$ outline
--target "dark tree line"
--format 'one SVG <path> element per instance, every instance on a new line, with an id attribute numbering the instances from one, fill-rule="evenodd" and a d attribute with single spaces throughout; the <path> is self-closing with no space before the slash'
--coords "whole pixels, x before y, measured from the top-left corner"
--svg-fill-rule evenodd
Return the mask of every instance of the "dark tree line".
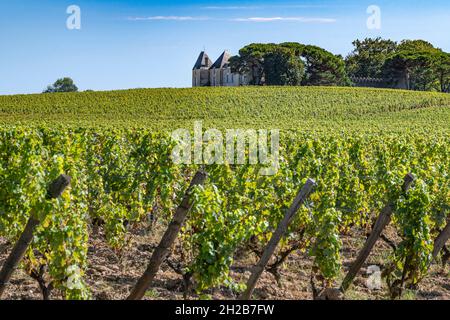
<path id="1" fill-rule="evenodd" d="M 52 93 L 71 92 L 76 92 L 78 91 L 78 87 L 74 84 L 74 81 L 70 78 L 67 77 L 59 79 L 52 85 L 50 85 L 42 92 L 45 93 Z"/>
<path id="2" fill-rule="evenodd" d="M 404 40 L 399 43 L 393 41 L 378 38 L 374 39 L 366 39 L 362 41 L 357 40 L 353 42 L 354 48 L 353 52 L 346 58 L 346 68 L 349 76 L 382 78 L 392 83 L 400 81 L 403 81 L 406 88 L 412 90 L 433 91 L 450 92 L 450 54 L 440 49 L 435 47 L 430 43 L 423 40 Z"/>
<path id="3" fill-rule="evenodd" d="M 369 38 L 362 40 L 353 41 L 354 50 L 344 59 L 341 55 L 335 55 L 319 47 L 292 42 L 277 44 L 251 44 L 241 49 L 238 55 L 231 58 L 230 63 L 233 72 L 250 73 L 252 77 L 252 85 L 292 85 L 343 86 L 352 85 L 351 78 L 370 78 L 383 79 L 387 86 L 396 87 L 400 82 L 404 88 L 415 90 L 450 92 L 450 54 L 423 40 L 406 40 L 399 42 L 377 38 L 373 39 Z"/>
<path id="4" fill-rule="evenodd" d="M 246 73 L 252 74 L 252 85 L 321 85 L 325 86 L 342 85 L 349 85 L 350 81 L 346 74 L 344 61 L 341 56 L 337 56 L 321 48 L 297 43 L 290 42 L 279 44 L 251 44 L 241 49 L 238 56 L 235 56 L 230 59 L 230 64 L 233 72 Z"/>

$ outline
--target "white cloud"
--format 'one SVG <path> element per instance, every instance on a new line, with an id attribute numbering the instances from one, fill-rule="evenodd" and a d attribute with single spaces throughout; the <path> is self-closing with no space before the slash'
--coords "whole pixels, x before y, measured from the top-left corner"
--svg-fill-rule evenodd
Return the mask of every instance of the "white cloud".
<path id="1" fill-rule="evenodd" d="M 308 5 L 304 4 L 306 5 L 266 5 L 244 6 L 206 6 L 201 8 L 204 10 L 247 10 L 268 9 L 266 8 L 275 9 L 277 8 L 282 9 L 286 9 L 291 8 L 291 9 L 320 8 L 326 8 L 330 6 L 324 5 Z"/>
<path id="2" fill-rule="evenodd" d="M 303 17 L 255 17 L 233 18 L 225 19 L 227 18 L 213 18 L 205 16 L 206 17 L 182 16 L 151 16 L 147 17 L 129 17 L 128 20 L 133 21 L 203 21 L 208 20 L 221 21 L 244 22 L 257 22 L 261 23 L 276 22 L 289 22 L 312 23 L 319 23 L 323 24 L 330 23 L 335 23 L 337 19 L 327 18 Z"/>
<path id="3" fill-rule="evenodd" d="M 248 18 L 240 18 L 232 19 L 232 21 L 245 22 L 269 22 L 286 21 L 308 23 L 335 23 L 336 19 L 327 18 L 323 18 L 301 17 L 250 17 Z"/>
<path id="4" fill-rule="evenodd" d="M 182 16 L 153 16 L 149 17 L 129 17 L 128 20 L 135 21 L 196 21 L 209 20 L 209 18 L 207 17 L 202 17 Z"/>
<path id="5" fill-rule="evenodd" d="M 202 7 L 202 9 L 209 10 L 244 10 L 253 9 L 257 9 L 264 8 L 261 6 L 205 6 L 207 7 Z"/>

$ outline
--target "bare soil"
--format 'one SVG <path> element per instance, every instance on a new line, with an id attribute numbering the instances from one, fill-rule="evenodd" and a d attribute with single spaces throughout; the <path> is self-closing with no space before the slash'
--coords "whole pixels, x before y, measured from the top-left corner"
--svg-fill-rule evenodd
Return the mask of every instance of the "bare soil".
<path id="1" fill-rule="evenodd" d="M 88 255 L 89 263 L 85 278 L 92 294 L 92 299 L 103 300 L 114 300 L 126 298 L 133 285 L 144 271 L 154 249 L 157 245 L 165 226 L 155 226 L 152 232 L 148 232 L 144 227 L 133 230 L 130 234 L 128 245 L 120 252 L 116 252 L 107 246 L 101 228 L 91 232 Z M 272 274 L 265 272 L 259 281 L 255 293 L 255 298 L 263 300 L 309 300 L 313 298 L 310 277 L 312 265 L 312 260 L 306 253 L 296 252 L 289 257 L 281 270 L 281 281 L 279 285 Z M 366 284 L 368 277 L 367 270 L 368 266 L 376 265 L 383 269 L 384 264 L 391 251 L 389 245 L 383 241 L 378 241 L 374 250 L 346 295 L 346 299 L 370 300 L 383 299 L 389 299 L 388 291 L 385 287 L 380 290 L 370 290 Z M 410 290 L 404 293 L 402 299 L 434 300 L 450 300 L 450 270 L 448 262 L 446 266 L 435 264 L 430 268 L 429 275 L 420 284 L 416 290 Z M 164 263 L 145 299 L 153 300 L 183 300 L 184 286 L 182 277 L 171 269 L 168 265 Z M 20 269 L 15 272 L 11 282 L 6 291 L 4 298 L 11 300 L 37 300 L 42 299 L 38 284 Z M 343 248 L 342 252 L 343 262 L 342 278 L 366 239 L 363 231 L 352 232 L 352 236 L 342 236 Z M 237 281 L 245 283 L 250 274 L 251 267 L 257 262 L 256 255 L 249 253 L 239 253 L 232 268 L 231 276 Z M 216 288 L 199 297 L 192 292 L 187 299 L 233 299 L 237 298 L 237 293 L 227 288 Z M 0 238 L 0 265 L 2 265 L 13 245 L 4 239 Z M 55 289 L 52 294 L 52 299 L 61 299 L 62 295 Z M 337 285 L 342 280 L 338 278 Z"/>

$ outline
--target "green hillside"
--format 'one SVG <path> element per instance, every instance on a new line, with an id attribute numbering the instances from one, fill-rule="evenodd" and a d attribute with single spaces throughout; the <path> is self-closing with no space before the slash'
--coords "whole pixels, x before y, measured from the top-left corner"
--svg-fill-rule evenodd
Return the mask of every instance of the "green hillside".
<path id="1" fill-rule="evenodd" d="M 314 190 L 298 210 L 276 252 L 274 261 L 280 261 L 301 251 L 312 268 L 311 275 L 336 288 L 346 273 L 349 246 L 345 239 L 351 238 L 362 245 L 375 219 L 386 205 L 393 210 L 389 235 L 395 235 L 396 246 L 382 249 L 383 269 L 392 281 L 388 292 L 397 292 L 402 283 L 416 285 L 431 273 L 433 245 L 449 219 L 450 197 L 450 95 L 408 91 L 345 88 L 287 87 L 242 87 L 238 88 L 156 89 L 105 92 L 0 96 L 0 237 L 15 244 L 30 217 L 41 222 L 23 262 L 24 275 L 39 270 L 49 270 L 49 278 L 65 299 L 90 299 L 92 290 L 88 272 L 93 260 L 89 248 L 91 237 L 101 237 L 107 252 L 124 252 L 137 245 L 133 239 L 137 230 L 145 230 L 146 238 L 160 239 L 159 230 L 164 230 L 186 194 L 192 198 L 192 207 L 181 231 L 171 258 L 195 280 L 192 287 L 196 293 L 207 294 L 218 288 L 241 288 L 243 277 L 235 278 L 232 269 L 238 263 L 250 267 L 247 257 L 245 262 L 234 260 L 239 256 L 249 257 L 265 246 L 308 178 L 315 181 Z M 243 149 L 235 154 L 234 140 L 216 138 L 215 144 L 203 141 L 199 152 L 196 138 L 179 143 L 169 132 L 178 127 L 191 128 L 195 120 L 204 120 L 203 128 L 235 129 L 246 127 L 257 129 L 283 128 L 280 136 L 271 133 L 271 139 L 259 132 L 258 143 L 246 148 L 246 135 L 238 135 L 236 145 L 242 142 Z M 71 177 L 70 187 L 57 200 L 48 201 L 48 185 L 62 174 Z M 203 186 L 187 189 L 196 172 L 207 177 Z M 180 165 L 173 156 L 181 146 L 187 159 Z M 417 179 L 409 191 L 402 187 L 406 175 L 410 180 L 412 174 Z M 236 161 L 248 152 L 248 159 Z M 250 162 L 256 153 L 258 162 Z"/>
<path id="2" fill-rule="evenodd" d="M 157 130 L 191 126 L 194 120 L 203 120 L 206 125 L 219 128 L 256 127 L 300 130 L 345 129 L 353 128 L 360 131 L 381 130 L 398 130 L 424 128 L 444 130 L 448 130 L 450 121 L 450 95 L 436 93 L 356 88 L 303 87 L 241 87 L 237 88 L 154 89 L 143 89 L 120 91 L 50 94 L 0 96 L 0 124 L 6 125 L 31 124 L 37 125 L 94 127 L 101 126 L 126 127 L 143 127 Z"/>

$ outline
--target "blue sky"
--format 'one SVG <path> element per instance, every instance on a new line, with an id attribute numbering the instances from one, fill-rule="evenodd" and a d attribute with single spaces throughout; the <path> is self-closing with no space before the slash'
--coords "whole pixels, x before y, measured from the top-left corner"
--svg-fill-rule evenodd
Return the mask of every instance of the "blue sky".
<path id="1" fill-rule="evenodd" d="M 170 1 L 52 0 L 0 0 L 0 94 L 31 93 L 41 92 L 47 85 L 64 76 L 72 77 L 80 89 L 107 90 L 115 89 L 161 87 L 189 87 L 191 83 L 191 69 L 200 51 L 204 48 L 213 60 L 226 48 L 234 54 L 244 45 L 254 42 L 273 42 L 294 41 L 321 46 L 335 53 L 345 55 L 352 49 L 351 42 L 357 38 L 382 36 L 396 40 L 423 38 L 450 52 L 450 2 L 446 0 L 421 1 L 387 0 L 270 1 L 186 1 L 174 0 Z M 68 5 L 78 5 L 81 10 L 81 30 L 68 30 L 65 22 L 69 16 L 66 12 Z M 366 11 L 370 5 L 378 5 L 381 10 L 382 30 L 369 30 L 365 24 L 369 15 Z"/>

